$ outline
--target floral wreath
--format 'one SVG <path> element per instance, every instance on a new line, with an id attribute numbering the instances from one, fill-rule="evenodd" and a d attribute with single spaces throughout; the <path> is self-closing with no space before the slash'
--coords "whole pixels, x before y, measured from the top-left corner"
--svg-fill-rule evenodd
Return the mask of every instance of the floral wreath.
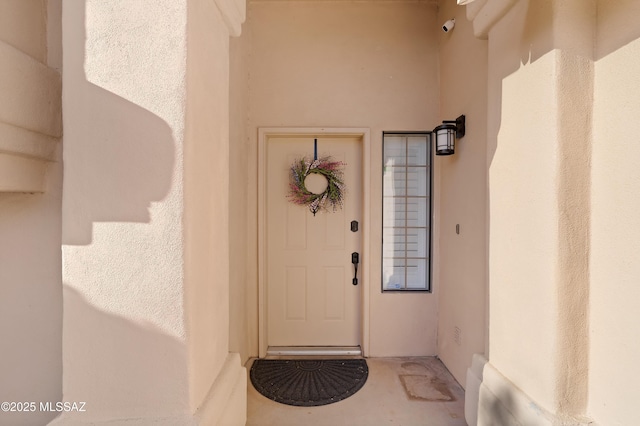
<path id="1" fill-rule="evenodd" d="M 330 204 L 334 213 L 338 208 L 342 208 L 345 187 L 344 184 L 342 167 L 345 163 L 338 161 L 332 161 L 332 157 L 328 156 L 319 159 L 311 160 L 306 157 L 301 158 L 295 161 L 290 169 L 291 170 L 288 199 L 297 205 L 306 205 L 314 215 L 320 210 L 329 211 L 326 204 Z M 328 183 L 327 187 L 324 192 L 317 194 L 310 191 L 305 187 L 305 178 L 311 174 L 318 174 L 324 176 Z"/>

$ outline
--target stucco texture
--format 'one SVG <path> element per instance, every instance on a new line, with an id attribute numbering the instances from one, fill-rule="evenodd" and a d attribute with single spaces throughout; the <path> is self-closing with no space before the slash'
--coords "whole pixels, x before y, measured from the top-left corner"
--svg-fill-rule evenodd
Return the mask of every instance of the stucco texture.
<path id="1" fill-rule="evenodd" d="M 486 234 L 487 212 L 487 168 L 486 164 L 487 78 L 488 42 L 474 38 L 472 23 L 465 18 L 465 7 L 458 7 L 452 2 L 442 2 L 439 11 L 439 23 L 455 17 L 456 23 L 454 30 L 447 33 L 441 32 L 439 37 L 440 89 L 440 120 L 453 120 L 464 113 L 466 120 L 466 135 L 456 142 L 456 151 L 453 156 L 435 156 L 435 238 L 437 255 L 434 259 L 436 282 L 439 288 L 438 331 L 438 355 L 457 380 L 466 388 L 466 372 L 471 363 L 473 353 L 485 353 L 485 341 L 488 337 L 486 316 L 487 272 L 486 264 L 487 254 Z"/>
<path id="2" fill-rule="evenodd" d="M 489 141 L 490 233 L 489 241 L 490 313 L 490 363 L 542 407 L 559 416 L 582 415 L 586 405 L 587 334 L 589 190 L 588 174 L 591 132 L 589 124 L 592 80 L 589 38 L 593 29 L 591 5 L 578 2 L 532 2 L 520 1 L 489 31 L 490 121 Z"/>
<path id="3" fill-rule="evenodd" d="M 640 10 L 634 2 L 524 1 L 515 2 L 489 31 L 489 129 L 488 136 L 489 196 L 490 361 L 481 393 L 481 424 L 491 424 L 508 412 L 517 421 L 536 419 L 537 424 L 637 424 L 639 419 L 633 403 L 638 393 L 637 345 L 626 337 L 637 333 L 633 316 L 638 295 L 633 284 L 638 271 L 632 253 L 637 252 L 637 201 L 631 188 L 639 177 L 634 167 L 633 118 L 640 107 L 637 102 L 638 44 L 639 31 L 631 23 L 640 17 Z"/>
<path id="4" fill-rule="evenodd" d="M 74 422 L 149 417 L 172 417 L 186 412 L 189 406 L 188 367 L 183 299 L 182 168 L 186 58 L 186 2 L 166 1 L 88 1 L 81 5 L 72 0 L 63 4 L 63 96 L 65 139 L 64 157 L 63 238 L 64 326 L 63 342 L 64 398 L 69 401 L 86 401 L 92 408 Z"/>
<path id="5" fill-rule="evenodd" d="M 248 56 L 248 91 L 247 132 L 249 143 L 246 160 L 249 179 L 248 212 L 257 212 L 257 136 L 259 127 L 348 127 L 369 128 L 371 136 L 371 206 L 364 206 L 371 211 L 371 245 L 368 249 L 370 264 L 368 288 L 370 299 L 369 334 L 366 338 L 371 344 L 367 356 L 432 355 L 436 353 L 437 313 L 437 284 L 431 294 L 382 294 L 380 290 L 381 201 L 381 169 L 382 131 L 420 130 L 431 129 L 438 121 L 438 74 L 436 8 L 428 3 L 344 2 L 254 2 L 249 5 L 247 22 L 242 37 L 249 37 L 244 51 Z M 249 216 L 247 225 L 248 253 L 258 253 L 256 216 Z M 251 269 L 247 274 L 248 300 L 257 300 L 257 277 Z M 248 311 L 249 323 L 257 323 L 257 312 L 254 304 Z M 255 331 L 250 340 L 258 340 Z M 257 264 L 255 258 L 248 264 Z"/>
<path id="6" fill-rule="evenodd" d="M 0 401 L 57 401 L 62 399 L 62 320 L 61 205 L 62 192 L 60 75 L 56 66 L 60 63 L 57 35 L 60 29 L 59 17 L 47 23 L 47 15 L 55 16 L 56 2 L 9 0 L 0 2 L 0 89 L 3 94 L 0 98 L 0 328 L 2 361 L 0 365 Z M 0 424 L 22 425 L 45 424 L 57 414 L 46 412 L 0 412 Z"/>
<path id="7" fill-rule="evenodd" d="M 592 188 L 590 278 L 591 297 L 590 324 L 589 414 L 601 425 L 628 425 L 640 423 L 640 415 L 636 407 L 640 388 L 640 366 L 638 362 L 640 351 L 638 311 L 640 266 L 637 254 L 640 250 L 640 222 L 638 212 L 640 201 L 637 189 L 640 184 L 640 172 L 638 168 L 640 149 L 637 143 L 638 125 L 636 118 L 640 112 L 638 76 L 640 72 L 640 31 L 635 23 L 640 19 L 640 5 L 633 1 L 606 2 L 601 0 L 598 4 L 597 53 L 595 65 L 593 159 L 591 173 Z"/>

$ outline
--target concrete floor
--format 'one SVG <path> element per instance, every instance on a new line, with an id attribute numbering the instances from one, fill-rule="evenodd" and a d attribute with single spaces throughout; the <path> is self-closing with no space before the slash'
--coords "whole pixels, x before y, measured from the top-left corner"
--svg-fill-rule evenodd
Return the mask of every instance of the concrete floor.
<path id="1" fill-rule="evenodd" d="M 464 417 L 464 391 L 438 359 L 433 357 L 422 357 L 418 358 L 368 358 L 369 375 L 364 387 L 351 397 L 336 403 L 318 407 L 294 407 L 271 401 L 257 392 L 249 380 L 248 385 L 248 415 L 247 426 L 375 426 L 382 425 L 405 426 L 467 426 Z M 253 361 L 246 363 L 249 371 Z"/>

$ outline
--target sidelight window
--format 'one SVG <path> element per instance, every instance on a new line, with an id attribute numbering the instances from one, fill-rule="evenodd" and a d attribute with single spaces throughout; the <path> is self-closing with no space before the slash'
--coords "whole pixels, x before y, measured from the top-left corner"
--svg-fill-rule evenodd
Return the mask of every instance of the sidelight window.
<path id="1" fill-rule="evenodd" d="M 383 200 L 382 291 L 430 291 L 431 264 L 430 260 L 431 244 L 431 182 L 432 178 L 431 157 L 431 133 L 385 133 L 383 135 Z"/>

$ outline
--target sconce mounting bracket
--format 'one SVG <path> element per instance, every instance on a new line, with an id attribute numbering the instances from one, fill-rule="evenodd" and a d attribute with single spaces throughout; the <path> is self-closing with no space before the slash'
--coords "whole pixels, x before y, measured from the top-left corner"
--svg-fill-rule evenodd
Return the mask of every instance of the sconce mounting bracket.
<path id="1" fill-rule="evenodd" d="M 442 122 L 444 123 L 455 124 L 456 128 L 456 139 L 459 139 L 465 136 L 466 130 L 465 119 L 465 115 L 461 115 L 454 120 L 446 120 Z"/>

